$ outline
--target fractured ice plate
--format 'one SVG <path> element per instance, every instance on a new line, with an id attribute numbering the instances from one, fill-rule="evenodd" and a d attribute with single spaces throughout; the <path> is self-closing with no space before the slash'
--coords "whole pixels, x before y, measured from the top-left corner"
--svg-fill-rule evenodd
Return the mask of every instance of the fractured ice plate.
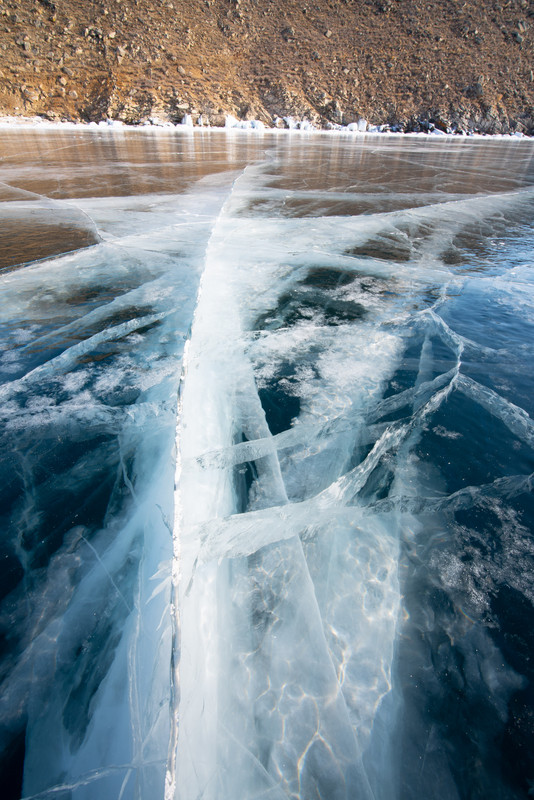
<path id="1" fill-rule="evenodd" d="M 36 261 L 87 247 L 98 243 L 100 238 L 92 222 L 80 215 L 79 211 L 75 209 L 26 201 L 28 202 L 0 203 L 0 271 L 6 271 Z"/>

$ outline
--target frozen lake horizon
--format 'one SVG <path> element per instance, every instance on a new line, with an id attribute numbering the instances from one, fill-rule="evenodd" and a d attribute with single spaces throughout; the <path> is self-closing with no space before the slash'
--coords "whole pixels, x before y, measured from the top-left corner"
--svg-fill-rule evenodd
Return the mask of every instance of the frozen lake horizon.
<path id="1" fill-rule="evenodd" d="M 306 136 L 187 130 L 39 130 L 2 130 L 0 195 L 2 567 L 0 611 L 0 766 L 6 799 L 271 800 L 447 800 L 528 798 L 534 785 L 534 614 L 534 372 L 534 152 L 531 141 Z"/>

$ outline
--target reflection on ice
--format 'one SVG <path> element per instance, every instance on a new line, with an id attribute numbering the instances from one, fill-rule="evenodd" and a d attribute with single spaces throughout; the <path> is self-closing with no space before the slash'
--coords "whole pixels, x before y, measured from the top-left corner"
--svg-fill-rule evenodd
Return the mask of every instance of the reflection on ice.
<path id="1" fill-rule="evenodd" d="M 530 144 L 383 142 L 262 137 L 261 142 L 201 131 L 161 134 L 74 135 L 54 157 L 55 175 L 21 169 L 13 158 L 2 204 L 6 216 L 20 192 L 34 193 L 26 205 L 62 211 L 72 231 L 93 230 L 94 241 L 37 254 L 16 242 L 18 269 L 4 273 L 2 384 L 3 564 L 0 737 L 8 798 L 112 798 L 332 800 L 525 796 L 534 773 L 528 717 L 534 681 L 529 655 L 532 625 L 533 432 L 530 371 L 532 307 Z M 69 169 L 83 148 L 105 171 Z M 507 764 L 513 751 L 521 763 L 515 774 Z"/>

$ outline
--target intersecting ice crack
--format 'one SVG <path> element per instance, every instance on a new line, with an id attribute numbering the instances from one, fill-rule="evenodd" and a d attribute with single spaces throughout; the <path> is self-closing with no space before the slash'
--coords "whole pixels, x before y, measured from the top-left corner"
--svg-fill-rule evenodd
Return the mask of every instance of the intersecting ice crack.
<path id="1" fill-rule="evenodd" d="M 53 800 L 53 798 L 65 792 L 71 792 L 81 787 L 88 786 L 111 775 L 119 773 L 126 772 L 125 782 L 131 778 L 140 767 L 161 766 L 161 762 L 156 760 L 139 763 L 135 762 L 122 764 L 113 765 L 103 768 L 89 771 L 78 780 L 74 782 L 65 783 L 52 786 L 46 790 L 30 795 L 24 795 L 20 800 Z"/>
<path id="2" fill-rule="evenodd" d="M 214 559 L 252 554 L 262 547 L 298 535 L 306 536 L 309 529 L 315 530 L 318 519 L 327 520 L 336 504 L 347 505 L 353 504 L 371 472 L 388 452 L 395 451 L 414 433 L 418 434 L 426 420 L 447 397 L 454 386 L 457 374 L 455 370 L 449 376 L 439 376 L 440 380 L 418 387 L 418 391 L 409 392 L 409 398 L 414 399 L 433 388 L 434 392 L 421 403 L 408 424 L 389 424 L 375 442 L 371 451 L 363 462 L 334 482 L 319 494 L 307 501 L 272 507 L 266 510 L 253 511 L 223 519 L 217 518 L 199 525 L 193 537 L 201 543 L 196 566 Z M 401 402 L 397 397 L 396 407 L 406 405 L 406 394 Z M 394 406 L 393 402 L 386 405 L 389 412 Z M 444 389 L 439 386 L 448 380 Z M 275 520 L 283 525 L 272 525 Z"/>
<path id="3" fill-rule="evenodd" d="M 421 513 L 446 512 L 472 508 L 487 498 L 503 498 L 510 499 L 534 491 L 534 473 L 527 475 L 515 475 L 499 478 L 489 484 L 465 487 L 445 497 L 434 498 L 430 497 L 417 497 L 396 495 L 386 499 L 375 501 L 361 511 L 364 516 L 385 513 L 390 513 L 394 511 L 416 515 Z"/>
<path id="4" fill-rule="evenodd" d="M 93 231 L 97 240 L 101 239 L 100 233 L 96 222 L 82 206 L 72 199 L 64 200 L 59 200 L 43 195 L 13 186 L 7 183 L 0 182 L 0 186 L 5 187 L 16 196 L 26 201 L 33 201 L 32 205 L 37 204 L 38 207 L 55 211 L 67 207 L 76 209 L 83 219 L 86 224 L 89 223 L 89 229 Z M 0 201 L 0 211 L 3 206 L 13 207 L 17 201 Z M 20 209 L 27 208 L 29 202 L 26 202 Z"/>
<path id="5" fill-rule="evenodd" d="M 455 763 L 482 764 L 473 709 L 493 707 L 500 723 L 485 736 L 501 742 L 510 695 L 525 687 L 483 626 L 504 585 L 526 599 L 534 596 L 525 564 L 533 552 L 524 516 L 533 487 L 534 423 L 521 405 L 529 392 L 509 375 L 529 354 L 527 325 L 515 345 L 485 332 L 499 311 L 514 311 L 512 335 L 531 312 L 529 268 L 507 272 L 483 243 L 487 233 L 526 220 L 533 190 L 480 195 L 461 178 L 442 184 L 451 162 L 431 156 L 433 143 L 421 145 L 427 169 L 420 192 L 416 180 L 390 178 L 388 146 L 369 149 L 366 144 L 290 141 L 244 171 L 170 188 L 170 193 L 57 201 L 7 188 L 13 215 L 32 204 L 43 218 L 61 207 L 75 225 L 95 225 L 100 242 L 92 248 L 3 275 L 6 328 L 14 350 L 2 364 L 8 379 L 0 393 L 6 440 L 20 456 L 21 501 L 14 507 L 14 554 L 26 574 L 14 603 L 31 609 L 17 641 L 17 660 L 1 687 L 0 718 L 19 733 L 27 723 L 25 779 L 26 800 L 63 795 L 144 800 L 164 794 L 167 800 L 311 800 L 391 800 L 418 790 L 405 782 L 427 777 L 419 796 L 455 796 Z M 65 536 L 50 553 L 43 550 L 41 508 L 50 495 L 64 511 Z M 454 724 L 435 722 L 445 696 L 455 705 L 462 748 L 453 742 Z M 102 527 L 78 512 L 102 491 Z M 513 263 L 514 247 L 501 246 L 497 255 Z M 276 161 L 286 146 L 298 159 Z M 455 151 L 461 160 L 474 144 L 466 142 Z M 483 295 L 490 311 L 475 318 Z M 219 139 L 213 169 L 221 169 Z M 401 163 L 406 149 L 392 142 Z M 498 289 L 503 307 L 491 305 Z"/>
<path id="6" fill-rule="evenodd" d="M 501 420 L 511 432 L 531 447 L 534 446 L 534 422 L 526 412 L 521 408 L 502 397 L 491 389 L 464 375 L 459 375 L 456 383 L 459 390 L 472 399 L 491 414 Z"/>
<path id="7" fill-rule="evenodd" d="M 361 426 L 363 430 L 360 444 L 374 444 L 389 425 L 385 423 L 371 424 L 375 421 L 413 403 L 416 398 L 419 405 L 425 405 L 436 392 L 443 387 L 450 384 L 457 374 L 457 367 L 431 380 L 370 405 L 366 412 L 350 410 L 346 413 L 322 423 L 302 423 L 273 436 L 235 444 L 225 449 L 210 451 L 195 458 L 202 469 L 217 468 L 222 469 L 262 458 L 275 447 L 279 451 L 297 446 L 309 445 L 328 436 L 353 431 Z"/>
<path id="8" fill-rule="evenodd" d="M 66 369 L 70 367 L 79 357 L 86 353 L 91 352 L 98 343 L 118 339 L 138 329 L 164 319 L 170 312 L 148 315 L 125 322 L 108 329 L 70 347 L 62 353 L 43 364 L 33 369 L 21 378 L 5 384 L 0 388 L 0 399 L 5 402 L 23 387 L 43 376 L 54 372 L 60 367 Z"/>
<path id="9" fill-rule="evenodd" d="M 80 537 L 85 543 L 91 551 L 105 573 L 108 577 L 111 584 L 117 593 L 121 600 L 125 606 L 128 612 L 132 611 L 130 605 L 117 585 L 113 577 L 102 560 L 95 547 L 82 535 Z"/>

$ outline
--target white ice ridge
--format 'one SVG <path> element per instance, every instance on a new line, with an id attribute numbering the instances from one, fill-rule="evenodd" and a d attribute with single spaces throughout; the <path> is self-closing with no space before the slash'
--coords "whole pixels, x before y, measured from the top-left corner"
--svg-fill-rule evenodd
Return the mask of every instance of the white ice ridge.
<path id="1" fill-rule="evenodd" d="M 289 504 L 279 456 L 285 444 L 293 446 L 310 426 L 306 421 L 278 437 L 271 436 L 256 386 L 247 335 L 241 326 L 260 292 L 279 277 L 279 266 L 295 238 L 275 241 L 231 215 L 251 185 L 249 169 L 238 179 L 215 225 L 209 242 L 192 332 L 185 356 L 178 424 L 174 539 L 176 632 L 175 721 L 166 786 L 166 799 L 284 797 L 313 791 L 343 793 L 338 796 L 372 798 L 371 781 L 388 741 L 387 732 L 374 743 L 373 734 L 383 726 L 382 714 L 394 715 L 396 700 L 391 691 L 391 667 L 398 609 L 396 528 L 378 518 L 359 530 L 357 509 L 346 510 L 382 456 L 399 445 L 406 427 L 374 427 L 378 440 L 364 463 L 344 475 L 345 449 L 328 453 L 334 482 L 313 501 Z M 240 513 L 233 466 L 255 456 L 254 511 Z M 343 418 L 309 438 L 335 444 L 347 428 Z M 383 336 L 385 364 L 396 351 L 390 334 Z M 259 246 L 273 240 L 268 259 L 256 258 Z M 359 413 L 355 410 L 348 441 L 354 438 Z M 316 536 L 298 535 L 314 523 Z M 378 343 L 370 342 L 369 358 L 378 352 Z M 362 391 L 377 392 L 374 382 Z"/>
<path id="2" fill-rule="evenodd" d="M 225 211 L 223 207 L 207 247 L 205 269 L 202 277 L 191 337 L 184 361 L 184 379 L 180 405 L 177 439 L 178 459 L 175 528 L 175 562 L 179 562 L 179 584 L 177 588 L 177 610 L 180 616 L 180 643 L 178 731 L 167 780 L 167 796 L 191 797 L 207 790 L 216 769 L 217 684 L 216 627 L 215 572 L 197 577 L 194 588 L 190 586 L 195 558 L 183 548 L 193 527 L 204 520 L 231 512 L 234 502 L 231 473 L 194 468 L 195 455 L 214 445 L 224 447 L 231 443 L 236 423 L 234 405 L 236 391 L 242 394 L 242 409 L 247 418 L 247 431 L 251 438 L 266 435 L 268 430 L 257 395 L 252 392 L 254 384 L 250 367 L 244 359 L 239 338 L 239 318 L 226 277 L 229 265 L 224 263 Z M 264 476 L 275 503 L 286 497 L 275 456 L 266 460 Z M 193 467 L 185 471 L 179 466 L 187 461 L 193 461 Z M 207 717 L 202 708 L 212 709 L 212 715 Z M 196 630 L 200 620 L 204 622 L 200 631 Z"/>

